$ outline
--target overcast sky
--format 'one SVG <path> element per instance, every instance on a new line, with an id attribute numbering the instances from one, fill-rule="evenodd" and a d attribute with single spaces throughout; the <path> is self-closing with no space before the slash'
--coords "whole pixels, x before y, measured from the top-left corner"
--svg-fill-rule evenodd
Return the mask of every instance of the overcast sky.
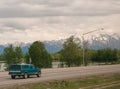
<path id="1" fill-rule="evenodd" d="M 101 28 L 104 28 L 104 32 L 111 33 L 120 33 L 120 0 L 0 0 L 0 44 L 9 43 L 13 43 L 17 41 L 20 42 L 32 42 L 38 40 L 44 41 L 45 40 L 56 40 L 68 37 L 71 35 L 75 34 L 80 35 L 86 32 L 87 32 Z M 98 33 L 99 32 L 95 32 L 94 34 Z"/>

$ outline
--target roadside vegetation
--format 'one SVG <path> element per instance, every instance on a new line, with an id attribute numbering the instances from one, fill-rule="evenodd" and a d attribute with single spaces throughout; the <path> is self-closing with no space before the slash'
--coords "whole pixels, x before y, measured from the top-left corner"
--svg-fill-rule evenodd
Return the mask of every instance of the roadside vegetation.
<path id="1" fill-rule="evenodd" d="M 23 53 L 21 48 L 19 47 L 14 47 L 11 45 L 7 46 L 4 50 L 3 54 L 0 55 L 0 59 L 1 61 L 5 61 L 8 67 L 9 67 L 10 64 L 27 63 L 31 63 L 38 67 L 45 68 L 51 68 L 52 66 L 52 62 L 59 62 L 61 63 L 59 67 L 64 67 L 64 64 L 69 67 L 78 66 L 84 65 L 83 64 L 83 48 L 82 43 L 79 38 L 74 38 L 76 37 L 72 36 L 67 39 L 66 40 L 63 44 L 63 49 L 60 51 L 56 53 L 52 54 L 48 53 L 46 49 L 44 44 L 42 42 L 38 41 L 33 42 L 30 46 L 27 53 L 25 54 Z M 84 44 L 85 53 L 85 57 L 84 62 L 85 66 L 89 65 L 93 65 L 95 64 L 99 65 L 110 64 L 116 64 L 120 63 L 120 50 L 116 49 L 106 48 L 105 49 L 93 50 L 88 48 L 89 44 L 89 42 L 85 41 Z"/>
<path id="2" fill-rule="evenodd" d="M 107 76 L 105 75 L 97 77 L 98 76 L 82 78 L 75 79 L 71 80 L 73 79 L 66 80 L 56 81 L 58 80 L 50 82 L 34 83 L 21 85 L 17 85 L 13 87 L 10 88 L 9 86 L 9 89 L 99 89 L 97 88 L 102 89 L 119 89 L 120 87 L 120 74 L 116 74 L 118 75 L 109 75 Z"/>

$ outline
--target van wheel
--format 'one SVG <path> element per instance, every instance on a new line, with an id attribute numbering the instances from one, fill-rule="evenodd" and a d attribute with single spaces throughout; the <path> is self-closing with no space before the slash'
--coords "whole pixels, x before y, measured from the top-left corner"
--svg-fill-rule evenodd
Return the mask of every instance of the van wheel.
<path id="1" fill-rule="evenodd" d="M 26 72 L 23 76 L 24 79 L 27 79 L 28 78 L 28 74 Z"/>
<path id="2" fill-rule="evenodd" d="M 38 72 L 37 75 L 37 77 L 41 77 L 41 72 Z"/>
<path id="3" fill-rule="evenodd" d="M 11 75 L 11 78 L 14 79 L 15 79 L 15 75 Z"/>

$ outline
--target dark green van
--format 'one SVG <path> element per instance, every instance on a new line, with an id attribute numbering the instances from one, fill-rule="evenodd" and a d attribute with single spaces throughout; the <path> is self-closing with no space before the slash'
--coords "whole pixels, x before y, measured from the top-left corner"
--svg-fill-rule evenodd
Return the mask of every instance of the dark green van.
<path id="1" fill-rule="evenodd" d="M 11 75 L 11 78 L 14 79 L 16 78 L 16 76 L 20 77 L 21 76 L 25 79 L 30 77 L 30 75 L 36 75 L 38 77 L 42 76 L 41 75 L 41 69 L 40 68 L 36 68 L 33 64 L 13 64 L 15 65 L 10 65 L 9 71 L 9 75 Z"/>

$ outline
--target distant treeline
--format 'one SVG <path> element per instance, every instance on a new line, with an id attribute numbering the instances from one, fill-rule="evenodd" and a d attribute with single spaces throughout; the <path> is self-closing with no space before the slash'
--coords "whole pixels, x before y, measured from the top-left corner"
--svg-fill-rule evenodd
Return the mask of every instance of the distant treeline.
<path id="1" fill-rule="evenodd" d="M 81 43 L 80 44 L 79 39 L 74 37 L 75 36 L 72 36 L 67 39 L 66 40 L 63 45 L 63 49 L 56 53 L 52 54 L 48 53 L 46 49 L 44 44 L 42 42 L 38 41 L 35 41 L 32 45 L 31 43 L 29 50 L 28 48 L 28 53 L 25 54 L 23 53 L 21 48 L 19 47 L 13 47 L 12 45 L 8 45 L 10 46 L 4 48 L 4 50 L 3 54 L 0 55 L 0 60 L 2 61 L 6 61 L 6 62 L 8 66 L 12 64 L 25 63 L 31 63 L 35 65 L 36 66 L 44 68 L 48 68 L 52 67 L 52 63 L 53 61 L 57 61 L 61 62 L 61 67 L 62 67 L 64 62 L 68 67 L 75 66 L 79 66 L 83 65 L 83 60 L 84 62 L 84 65 L 88 66 L 87 65 L 95 63 L 101 64 L 101 63 L 105 64 L 109 64 L 120 63 L 120 50 L 108 48 L 106 48 L 98 50 L 92 50 L 88 48 L 89 44 L 86 40 L 82 46 Z M 84 44 L 85 54 L 84 61 L 83 59 L 83 46 Z"/>

